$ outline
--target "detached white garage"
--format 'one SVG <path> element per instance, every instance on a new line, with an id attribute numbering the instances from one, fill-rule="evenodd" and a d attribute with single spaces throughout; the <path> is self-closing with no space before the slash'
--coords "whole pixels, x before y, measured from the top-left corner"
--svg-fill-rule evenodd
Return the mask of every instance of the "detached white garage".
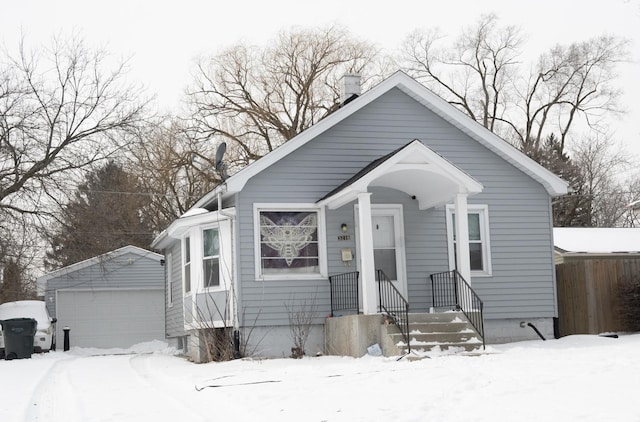
<path id="1" fill-rule="evenodd" d="M 70 347 L 126 348 L 138 343 L 154 340 L 165 340 L 164 319 L 164 275 L 161 255 L 133 246 L 128 246 L 106 254 L 58 270 L 40 278 L 39 285 L 46 285 L 44 294 L 50 314 L 56 316 L 58 320 L 57 329 L 58 345 L 62 346 L 63 333 L 62 329 L 66 326 L 70 328 Z"/>
<path id="2" fill-rule="evenodd" d="M 127 348 L 142 341 L 164 338 L 164 309 L 163 302 L 164 290 L 119 290 L 97 290 L 93 291 L 59 290 L 57 294 L 58 321 L 71 328 L 70 336 L 72 345 L 82 347 L 110 348 L 115 347 Z"/>

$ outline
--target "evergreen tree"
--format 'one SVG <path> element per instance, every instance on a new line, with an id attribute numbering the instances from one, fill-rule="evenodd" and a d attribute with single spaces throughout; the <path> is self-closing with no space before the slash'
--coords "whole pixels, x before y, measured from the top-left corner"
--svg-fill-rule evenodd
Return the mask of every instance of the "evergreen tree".
<path id="1" fill-rule="evenodd" d="M 553 201 L 553 222 L 555 227 L 586 227 L 591 226 L 592 198 L 585 194 L 585 181 L 581 170 L 563 150 L 562 145 L 553 133 L 544 140 L 542 148 L 531 148 L 523 147 L 523 152 L 550 171 L 569 183 L 569 193 Z M 532 145 L 532 143 L 525 143 L 525 145 Z"/>
<path id="2" fill-rule="evenodd" d="M 150 197 L 141 192 L 134 176 L 128 173 L 118 164 L 111 162 L 88 174 L 85 181 L 77 190 L 73 198 L 62 210 L 58 227 L 46 235 L 52 249 L 47 252 L 46 265 L 51 269 L 66 266 L 128 245 L 149 248 L 153 238 L 153 233 L 145 219 L 144 212 L 150 201 Z"/>

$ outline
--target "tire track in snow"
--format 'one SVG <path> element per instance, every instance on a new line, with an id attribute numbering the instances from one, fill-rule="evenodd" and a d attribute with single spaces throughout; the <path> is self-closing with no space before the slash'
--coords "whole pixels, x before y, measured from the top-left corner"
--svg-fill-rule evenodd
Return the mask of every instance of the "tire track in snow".
<path id="1" fill-rule="evenodd" d="M 66 357 L 54 363 L 33 392 L 28 408 L 25 415 L 25 422 L 45 421 L 47 422 L 64 421 L 68 422 L 79 421 L 77 417 L 77 410 L 75 406 L 75 400 L 74 391 L 68 376 L 68 367 L 72 365 L 75 358 L 71 357 Z"/>
<path id="2" fill-rule="evenodd" d="M 158 376 L 163 373 L 157 366 L 152 370 L 149 364 L 150 360 L 156 358 L 155 355 L 134 355 L 129 358 L 128 362 L 130 371 L 135 374 L 138 382 L 145 385 L 146 389 L 154 392 L 148 395 L 154 397 L 154 402 L 161 402 L 165 405 L 178 410 L 173 414 L 177 420 L 187 420 L 191 422 L 205 422 L 210 421 L 211 415 L 202 416 L 194 411 L 189 404 L 188 396 L 181 394 L 179 388 L 172 382 L 173 378 L 169 379 Z M 170 413 L 162 413 L 166 416 Z M 158 357 L 160 360 L 163 356 Z"/>
<path id="3" fill-rule="evenodd" d="M 133 421 L 188 420 L 194 422 L 203 422 L 210 420 L 195 413 L 187 405 L 172 397 L 167 387 L 158 388 L 153 385 L 153 381 L 146 378 L 130 363 L 146 356 L 119 355 L 101 356 L 70 357 L 55 363 L 34 391 L 28 408 L 25 413 L 25 422 L 74 422 L 115 421 L 122 422 Z"/>

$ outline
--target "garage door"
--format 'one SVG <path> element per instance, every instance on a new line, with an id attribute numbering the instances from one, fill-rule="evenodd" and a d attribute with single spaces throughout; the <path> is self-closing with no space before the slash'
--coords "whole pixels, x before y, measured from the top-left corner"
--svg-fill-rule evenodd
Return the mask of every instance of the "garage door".
<path id="1" fill-rule="evenodd" d="M 57 303 L 56 310 L 58 321 L 57 343 L 60 349 L 63 344 L 63 335 L 62 328 L 66 326 L 70 327 L 70 347 L 126 348 L 138 343 L 154 340 L 164 340 L 164 290 L 121 290 L 72 291 L 61 290 L 57 291 Z"/>

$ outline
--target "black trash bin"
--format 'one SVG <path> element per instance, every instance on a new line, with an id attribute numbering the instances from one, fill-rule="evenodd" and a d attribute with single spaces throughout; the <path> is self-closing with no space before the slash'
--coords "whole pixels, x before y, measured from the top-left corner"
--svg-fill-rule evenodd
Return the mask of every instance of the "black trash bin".
<path id="1" fill-rule="evenodd" d="M 16 318 L 1 321 L 3 335 L 5 348 L 5 360 L 30 358 L 33 352 L 34 346 L 34 337 L 37 327 L 37 320 L 29 318 Z"/>

